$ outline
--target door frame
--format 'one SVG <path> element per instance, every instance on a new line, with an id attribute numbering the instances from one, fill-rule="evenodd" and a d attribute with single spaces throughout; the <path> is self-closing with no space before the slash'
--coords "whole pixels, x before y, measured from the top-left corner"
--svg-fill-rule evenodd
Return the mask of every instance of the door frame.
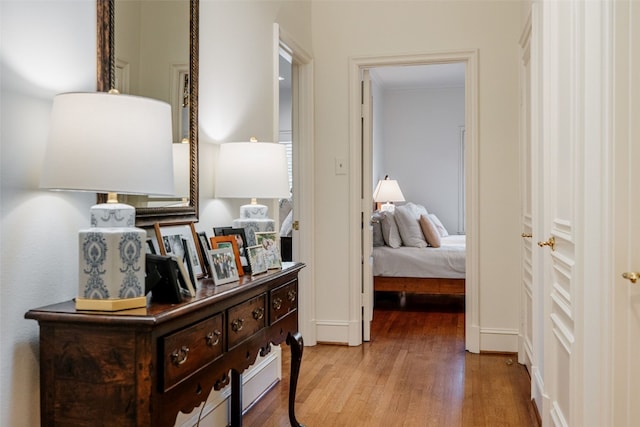
<path id="1" fill-rule="evenodd" d="M 298 228 L 293 230 L 292 251 L 293 259 L 307 265 L 299 272 L 299 330 L 305 341 L 306 346 L 316 345 L 317 341 L 314 265 L 314 232 L 315 217 L 314 190 L 315 186 L 314 159 L 314 101 L 313 92 L 314 66 L 313 57 L 285 30 L 278 23 L 273 24 L 274 76 L 278 75 L 280 48 L 285 49 L 292 58 L 292 133 L 293 155 L 293 203 L 294 221 L 298 221 Z M 274 140 L 278 141 L 279 131 L 279 81 L 274 78 Z"/>
<path id="2" fill-rule="evenodd" d="M 362 280 L 361 214 L 363 203 L 371 203 L 360 198 L 360 190 L 362 183 L 362 162 L 371 162 L 371 158 L 364 160 L 361 146 L 361 74 L 364 69 L 387 66 L 423 65 L 465 62 L 465 126 L 466 130 L 465 173 L 466 230 L 467 238 L 465 309 L 465 349 L 476 354 L 480 351 L 478 236 L 479 225 L 478 184 L 479 180 L 478 135 L 478 49 L 468 49 L 408 55 L 351 57 L 349 61 L 349 220 L 349 284 L 349 345 L 358 345 L 362 343 L 362 307 L 364 302 L 361 288 Z"/>

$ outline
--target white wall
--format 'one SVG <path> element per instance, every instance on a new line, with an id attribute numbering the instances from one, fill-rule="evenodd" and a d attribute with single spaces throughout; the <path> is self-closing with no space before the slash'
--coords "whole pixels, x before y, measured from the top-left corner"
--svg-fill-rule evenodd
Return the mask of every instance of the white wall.
<path id="1" fill-rule="evenodd" d="M 357 195 L 349 193 L 349 175 L 336 175 L 333 166 L 335 157 L 349 158 L 349 107 L 348 66 L 350 58 L 379 55 L 398 55 L 412 53 L 427 53 L 477 48 L 479 52 L 479 169 L 478 173 L 479 199 L 479 267 L 480 329 L 484 332 L 508 336 L 506 347 L 515 342 L 518 328 L 519 232 L 518 145 L 518 67 L 517 44 L 520 33 L 520 3 L 500 1 L 419 2 L 411 1 L 373 2 L 352 1 L 329 2 L 313 2 L 312 21 L 315 70 L 316 147 L 315 151 L 316 197 L 315 282 L 317 286 L 317 324 L 336 325 L 346 328 L 349 321 L 350 271 L 360 266 L 348 264 L 350 247 L 344 237 L 350 235 L 347 205 Z M 481 349 L 489 348 L 506 350 L 504 342 L 480 342 Z M 318 340 L 332 338 L 318 335 Z"/>
<path id="2" fill-rule="evenodd" d="M 464 125 L 464 87 L 457 88 L 385 90 L 382 102 L 382 123 L 383 135 L 381 145 L 385 146 L 382 154 L 383 174 L 374 178 L 374 182 L 388 174 L 398 182 L 406 200 L 426 207 L 430 213 L 436 214 L 450 233 L 455 234 L 458 229 L 459 178 L 464 176 L 459 163 L 460 153 L 460 127 Z M 374 159 L 380 156 L 374 151 Z"/>
<path id="3" fill-rule="evenodd" d="M 23 319 L 29 309 L 73 298 L 77 294 L 78 230 L 89 226 L 89 207 L 96 201 L 94 193 L 56 193 L 39 190 L 40 173 L 48 131 L 49 119 L 53 96 L 58 92 L 95 90 L 96 74 L 96 3 L 90 0 L 58 1 L 0 1 L 1 79 L 0 107 L 1 111 L 0 139 L 1 149 L 1 204 L 2 220 L 0 234 L 0 328 L 1 338 L 0 355 L 1 401 L 0 426 L 39 426 L 38 322 Z"/>
<path id="4" fill-rule="evenodd" d="M 273 24 L 277 23 L 305 49 L 311 50 L 310 5 L 305 1 L 204 1 L 200 3 L 200 73 L 199 110 L 201 155 L 200 160 L 200 222 L 195 227 L 212 235 L 213 226 L 229 225 L 239 214 L 239 206 L 249 201 L 244 199 L 214 199 L 218 143 L 237 141 L 247 141 L 252 135 L 263 141 L 273 141 L 276 136 L 274 126 L 275 103 L 274 88 L 274 61 L 278 58 L 274 47 Z M 277 203 L 270 203 L 270 215 L 277 213 Z"/>

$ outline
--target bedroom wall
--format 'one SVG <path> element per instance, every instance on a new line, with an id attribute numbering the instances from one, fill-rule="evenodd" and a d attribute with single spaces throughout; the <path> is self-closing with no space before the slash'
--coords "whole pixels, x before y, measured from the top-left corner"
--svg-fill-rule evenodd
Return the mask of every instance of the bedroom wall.
<path id="1" fill-rule="evenodd" d="M 315 152 L 316 172 L 316 266 L 318 340 L 345 341 L 341 331 L 350 326 L 356 329 L 356 318 L 350 319 L 349 304 L 350 272 L 359 265 L 349 265 L 349 246 L 344 238 L 351 233 L 349 213 L 346 207 L 355 195 L 349 193 L 349 175 L 336 175 L 332 165 L 336 157 L 349 158 L 349 59 L 355 57 L 439 52 L 475 48 L 479 49 L 479 147 L 478 195 L 479 199 L 479 244 L 479 307 L 482 350 L 517 351 L 519 261 L 518 114 L 518 66 L 517 45 L 520 34 L 520 4 L 516 2 L 494 1 L 419 2 L 411 1 L 352 1 L 330 2 L 313 2 L 312 21 L 315 70 L 316 148 Z"/>
<path id="2" fill-rule="evenodd" d="M 464 87 L 457 88 L 385 90 L 382 105 L 382 122 L 383 134 L 382 139 L 383 153 L 382 158 L 384 173 L 389 173 L 393 179 L 397 179 L 406 200 L 424 205 L 429 212 L 437 215 L 451 234 L 455 234 L 460 230 L 464 230 L 464 224 L 459 224 L 458 218 L 459 198 L 459 178 L 464 176 L 464 169 L 460 164 L 460 128 L 464 126 Z M 374 151 L 374 158 L 378 157 L 378 153 Z"/>

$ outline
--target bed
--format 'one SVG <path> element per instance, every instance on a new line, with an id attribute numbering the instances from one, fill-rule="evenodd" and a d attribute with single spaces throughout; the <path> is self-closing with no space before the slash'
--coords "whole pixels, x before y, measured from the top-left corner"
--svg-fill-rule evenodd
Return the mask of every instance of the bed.
<path id="1" fill-rule="evenodd" d="M 427 294 L 465 294 L 465 235 L 452 235 L 441 238 L 441 244 L 440 248 L 428 247 L 415 247 L 401 246 L 397 248 L 386 246 L 378 246 L 373 248 L 373 265 L 374 291 L 388 291 Z"/>
<path id="2" fill-rule="evenodd" d="M 375 291 L 383 291 L 430 294 L 465 295 L 466 235 L 450 235 L 436 216 L 427 213 L 423 206 L 409 204 L 397 207 L 395 213 L 382 212 L 374 214 L 372 219 L 374 224 L 373 273 Z M 380 225 L 379 234 L 376 237 L 376 223 Z"/>

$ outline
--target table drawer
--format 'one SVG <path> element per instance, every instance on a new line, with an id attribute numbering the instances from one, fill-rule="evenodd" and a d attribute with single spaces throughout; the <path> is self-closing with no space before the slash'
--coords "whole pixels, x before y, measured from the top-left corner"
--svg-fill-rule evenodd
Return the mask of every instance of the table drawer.
<path id="1" fill-rule="evenodd" d="M 233 307 L 228 310 L 227 326 L 228 346 L 230 350 L 245 339 L 256 333 L 266 325 L 265 318 L 265 300 L 266 302 L 265 293 L 259 296 L 246 301 Z"/>
<path id="2" fill-rule="evenodd" d="M 297 288 L 297 281 L 292 281 L 271 291 L 270 292 L 270 321 L 272 325 L 274 323 L 279 319 L 285 316 L 292 311 L 296 310 L 298 301 Z"/>
<path id="3" fill-rule="evenodd" d="M 191 326 L 162 338 L 163 358 L 160 362 L 163 367 L 163 378 L 162 387 L 165 392 L 179 382 L 208 363 L 214 360 L 223 353 L 223 314 L 218 314 Z"/>

